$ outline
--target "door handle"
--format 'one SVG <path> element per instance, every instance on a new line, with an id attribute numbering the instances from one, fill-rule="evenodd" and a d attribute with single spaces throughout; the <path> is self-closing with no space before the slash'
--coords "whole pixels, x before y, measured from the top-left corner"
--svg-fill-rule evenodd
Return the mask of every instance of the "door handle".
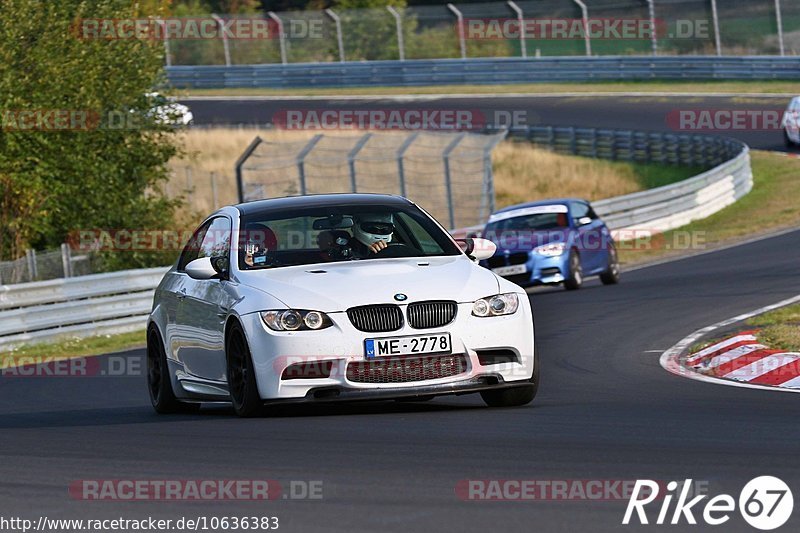
<path id="1" fill-rule="evenodd" d="M 176 295 L 179 300 L 181 300 L 185 299 L 187 295 L 186 293 L 186 289 L 184 288 L 182 288 Z"/>

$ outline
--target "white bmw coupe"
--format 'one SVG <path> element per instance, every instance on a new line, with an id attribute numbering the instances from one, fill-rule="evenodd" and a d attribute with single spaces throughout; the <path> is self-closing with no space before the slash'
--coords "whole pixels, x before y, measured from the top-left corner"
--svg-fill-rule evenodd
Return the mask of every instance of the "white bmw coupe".
<path id="1" fill-rule="evenodd" d="M 343 400 L 386 399 L 426 400 L 438 395 L 479 393 L 489 406 L 516 406 L 530 403 L 537 393 L 539 374 L 530 302 L 523 289 L 475 263 L 494 254 L 495 244 L 481 239 L 454 240 L 430 215 L 405 197 L 367 194 L 330 194 L 271 199 L 225 207 L 210 215 L 200 226 L 156 290 L 147 333 L 148 388 L 155 411 L 162 413 L 197 409 L 203 402 L 230 402 L 238 416 L 253 416 L 270 404 Z"/>

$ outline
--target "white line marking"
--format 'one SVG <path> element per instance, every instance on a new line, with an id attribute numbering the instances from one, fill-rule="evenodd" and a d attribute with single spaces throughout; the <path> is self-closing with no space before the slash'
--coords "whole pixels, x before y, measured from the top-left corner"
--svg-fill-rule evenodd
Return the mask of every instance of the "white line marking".
<path id="1" fill-rule="evenodd" d="M 741 314 L 695 331 L 681 340 L 661 355 L 659 362 L 662 367 L 672 373 L 682 377 L 724 385 L 784 392 L 800 392 L 800 389 L 793 389 L 760 385 L 731 381 L 703 375 L 682 366 L 679 362 L 679 358 L 688 348 L 702 337 L 716 330 L 781 307 L 800 302 L 800 294 L 773 304 Z"/>

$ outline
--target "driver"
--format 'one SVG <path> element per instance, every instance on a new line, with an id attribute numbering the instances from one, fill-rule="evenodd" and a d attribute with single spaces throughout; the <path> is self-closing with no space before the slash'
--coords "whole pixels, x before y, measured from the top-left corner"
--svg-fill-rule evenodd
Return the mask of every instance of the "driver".
<path id="1" fill-rule="evenodd" d="M 353 227 L 353 238 L 350 243 L 352 250 L 353 256 L 357 258 L 366 258 L 371 254 L 375 254 L 388 247 L 389 243 L 392 239 L 394 228 L 393 215 L 390 213 L 366 213 L 355 216 L 355 223 Z"/>

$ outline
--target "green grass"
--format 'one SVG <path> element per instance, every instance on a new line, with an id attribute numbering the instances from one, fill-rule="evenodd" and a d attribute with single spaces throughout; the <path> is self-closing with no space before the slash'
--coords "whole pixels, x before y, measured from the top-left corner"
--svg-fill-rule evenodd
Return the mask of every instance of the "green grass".
<path id="1" fill-rule="evenodd" d="M 667 185 L 693 177 L 708 169 L 698 166 L 667 166 L 656 164 L 628 163 L 623 163 L 630 166 L 635 174 L 637 181 L 643 190 Z"/>
<path id="2" fill-rule="evenodd" d="M 267 96 L 286 95 L 290 96 L 385 95 L 429 94 L 484 94 L 493 95 L 507 93 L 549 94 L 603 92 L 617 93 L 622 92 L 673 92 L 694 95 L 705 93 L 761 93 L 795 95 L 800 91 L 800 86 L 797 82 L 769 80 L 771 81 L 736 82 L 704 81 L 693 82 L 673 81 L 635 81 L 613 82 L 559 83 L 540 83 L 489 85 L 461 85 L 406 87 L 309 88 L 286 89 L 260 88 L 194 89 L 181 90 L 181 94 L 188 96 Z"/>
<path id="3" fill-rule="evenodd" d="M 121 334 L 97 336 L 80 339 L 75 338 L 52 343 L 33 344 L 21 346 L 17 350 L 0 352 L 0 368 L 7 368 L 19 363 L 41 362 L 45 360 L 58 360 L 79 357 L 87 357 L 143 347 L 146 343 L 145 330 Z"/>
<path id="4" fill-rule="evenodd" d="M 756 336 L 761 343 L 774 349 L 782 349 L 792 351 L 800 351 L 800 303 L 772 311 L 752 318 L 747 321 L 748 325 L 755 326 L 761 328 Z"/>
<path id="5" fill-rule="evenodd" d="M 648 261 L 667 256 L 675 256 L 698 251 L 753 236 L 800 225 L 800 160 L 785 157 L 768 152 L 752 151 L 751 155 L 754 178 L 753 190 L 734 204 L 708 217 L 664 234 L 652 240 L 652 247 L 645 242 L 621 243 L 619 247 L 621 261 L 628 264 Z"/>

